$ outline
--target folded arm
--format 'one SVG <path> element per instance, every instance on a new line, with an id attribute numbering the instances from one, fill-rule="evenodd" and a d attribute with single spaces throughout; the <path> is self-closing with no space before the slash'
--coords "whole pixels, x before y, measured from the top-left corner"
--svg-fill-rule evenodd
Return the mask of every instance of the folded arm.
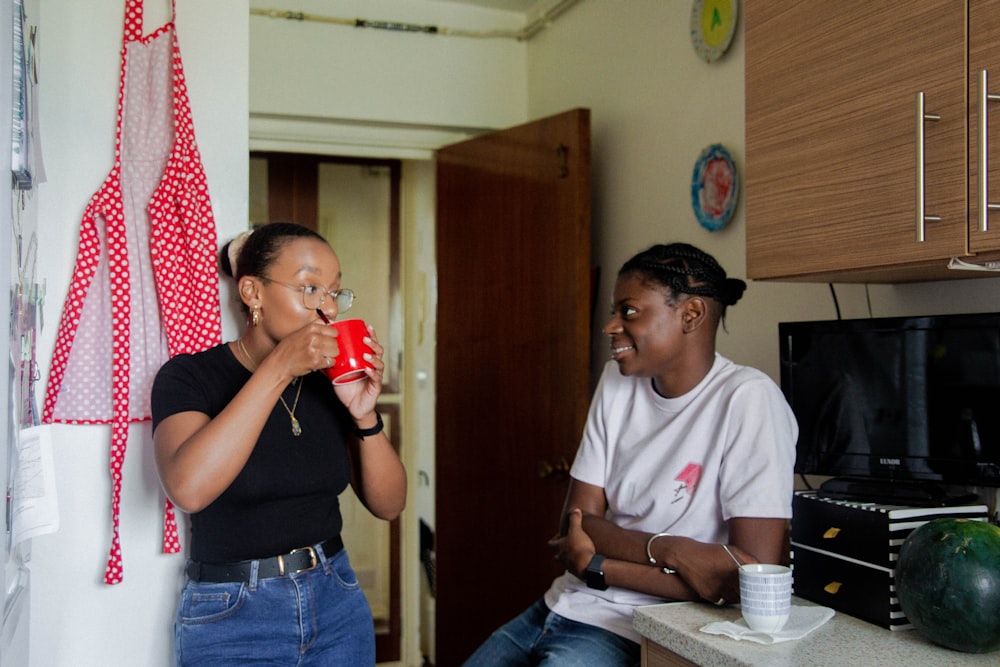
<path id="1" fill-rule="evenodd" d="M 785 560 L 785 535 L 787 521 L 783 519 L 733 518 L 728 523 L 730 534 L 728 548 L 733 557 L 719 544 L 701 542 L 682 536 L 664 536 L 656 538 L 649 547 L 655 563 L 651 563 L 647 554 L 647 545 L 653 533 L 624 529 L 604 519 L 607 506 L 603 488 L 572 480 L 564 511 L 564 537 L 553 541 L 561 559 L 569 570 L 581 578 L 593 554 L 599 553 L 607 557 L 604 563 L 605 580 L 608 584 L 668 599 L 736 602 L 739 598 L 737 566 L 732 557 L 743 563 L 763 562 L 778 563 Z M 674 574 L 664 574 L 664 568 L 675 570 Z M 580 510 L 578 517 L 573 514 L 574 509 Z"/>

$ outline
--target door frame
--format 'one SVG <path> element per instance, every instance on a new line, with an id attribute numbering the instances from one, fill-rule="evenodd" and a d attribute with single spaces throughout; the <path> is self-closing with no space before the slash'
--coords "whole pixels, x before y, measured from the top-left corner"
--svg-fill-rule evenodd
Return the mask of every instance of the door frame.
<path id="1" fill-rule="evenodd" d="M 421 616 L 434 616 L 434 600 L 421 598 L 421 587 L 425 572 L 420 560 L 420 515 L 433 521 L 434 504 L 432 475 L 434 468 L 435 332 L 436 326 L 435 307 L 437 280 L 434 252 L 435 151 L 440 147 L 493 130 L 489 127 L 442 126 L 387 123 L 342 122 L 335 119 L 303 118 L 251 113 L 248 126 L 250 152 L 296 152 L 337 157 L 395 158 L 402 161 L 400 236 L 403 268 L 400 293 L 404 306 L 405 321 L 401 381 L 403 388 L 400 422 L 400 454 L 408 474 L 407 508 L 401 516 L 400 546 L 403 619 L 400 665 L 421 665 L 425 646 L 434 654 L 433 625 L 429 630 L 421 625 Z"/>

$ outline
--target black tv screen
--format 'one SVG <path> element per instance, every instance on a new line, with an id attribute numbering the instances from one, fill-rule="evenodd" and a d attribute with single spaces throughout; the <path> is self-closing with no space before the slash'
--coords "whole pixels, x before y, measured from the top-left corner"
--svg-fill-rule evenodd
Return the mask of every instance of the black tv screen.
<path id="1" fill-rule="evenodd" d="M 779 323 L 781 387 L 799 423 L 796 473 L 886 481 L 936 482 L 955 485 L 1000 486 L 1000 313 Z"/>

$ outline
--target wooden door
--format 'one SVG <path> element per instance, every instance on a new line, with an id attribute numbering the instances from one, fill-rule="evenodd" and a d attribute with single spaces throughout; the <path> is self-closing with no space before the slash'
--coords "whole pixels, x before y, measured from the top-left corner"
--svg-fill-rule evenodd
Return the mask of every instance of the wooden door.
<path id="1" fill-rule="evenodd" d="M 567 486 L 566 462 L 572 462 L 581 436 L 589 398 L 590 248 L 589 110 L 579 109 L 446 147 L 437 154 L 437 261 L 438 283 L 436 369 L 436 666 L 458 666 L 492 631 L 540 597 L 560 570 L 545 542 L 555 533 Z"/>
<path id="2" fill-rule="evenodd" d="M 978 159 L 979 142 L 978 135 L 978 118 L 979 74 L 981 70 L 987 70 L 988 92 L 992 94 L 1000 93 L 1000 3 L 996 0 L 969 0 L 969 136 L 969 155 L 970 249 L 975 252 L 1000 250 L 1000 211 L 991 211 L 986 232 L 981 231 L 978 216 L 979 212 Z M 992 203 L 1000 202 L 1000 102 L 988 102 L 988 121 L 989 137 L 986 144 L 989 177 L 987 191 L 988 198 Z"/>
<path id="3" fill-rule="evenodd" d="M 968 253 L 967 206 L 966 16 L 964 3 L 947 0 L 895 0 L 891 2 L 815 1 L 746 3 L 745 12 L 746 54 L 746 164 L 747 275 L 751 278 L 798 278 L 877 281 L 885 277 L 907 278 L 907 266 L 937 267 L 935 277 L 945 277 L 947 259 Z M 939 122 L 925 121 L 926 213 L 942 219 L 926 225 L 926 241 L 916 241 L 916 94 L 924 90 L 926 111 L 940 116 Z"/>

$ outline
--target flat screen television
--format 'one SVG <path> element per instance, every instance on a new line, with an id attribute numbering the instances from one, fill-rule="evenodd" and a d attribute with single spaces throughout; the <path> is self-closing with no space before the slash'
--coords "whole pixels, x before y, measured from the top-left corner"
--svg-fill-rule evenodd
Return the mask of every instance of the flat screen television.
<path id="1" fill-rule="evenodd" d="M 781 388 L 797 419 L 800 428 L 795 472 L 833 477 L 820 487 L 820 495 L 856 500 L 919 505 L 953 504 L 975 499 L 974 495 L 957 494 L 946 487 L 1000 486 L 1000 313 L 779 323 Z"/>

